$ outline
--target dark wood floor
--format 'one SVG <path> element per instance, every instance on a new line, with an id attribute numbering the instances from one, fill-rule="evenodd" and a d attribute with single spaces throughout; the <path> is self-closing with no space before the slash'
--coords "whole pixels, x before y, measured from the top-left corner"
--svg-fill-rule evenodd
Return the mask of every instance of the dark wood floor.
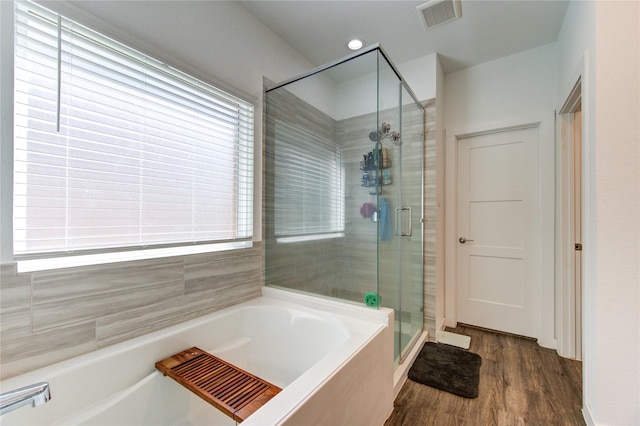
<path id="1" fill-rule="evenodd" d="M 480 372 L 479 397 L 475 399 L 467 399 L 414 382 L 408 379 L 395 401 L 393 413 L 384 426 L 445 425 L 560 425 L 584 425 L 581 409 L 581 362 L 562 358 L 554 351 L 542 348 L 535 341 L 462 326 L 448 330 L 471 336 L 471 345 L 469 350 L 483 357 Z"/>

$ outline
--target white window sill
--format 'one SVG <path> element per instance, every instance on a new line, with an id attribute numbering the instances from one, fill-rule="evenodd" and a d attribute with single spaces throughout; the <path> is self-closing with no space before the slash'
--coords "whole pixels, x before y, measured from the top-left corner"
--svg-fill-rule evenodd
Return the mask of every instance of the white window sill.
<path id="1" fill-rule="evenodd" d="M 286 237 L 276 237 L 276 243 L 290 243 L 311 241 L 322 240 L 327 239 L 340 238 L 344 237 L 344 233 L 340 232 L 339 233 L 307 235 Z"/>
<path id="2" fill-rule="evenodd" d="M 140 250 L 72 256 L 64 256 L 52 258 L 40 259 L 17 260 L 17 273 L 23 273 L 68 268 L 72 267 L 89 266 L 121 262 L 180 256 L 247 248 L 251 248 L 253 245 L 252 241 L 223 243 L 187 246 Z"/>

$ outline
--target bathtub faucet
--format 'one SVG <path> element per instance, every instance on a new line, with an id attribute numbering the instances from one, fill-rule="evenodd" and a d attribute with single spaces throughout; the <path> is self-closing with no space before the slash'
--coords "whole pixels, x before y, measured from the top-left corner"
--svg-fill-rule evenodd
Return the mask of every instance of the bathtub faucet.
<path id="1" fill-rule="evenodd" d="M 14 410 L 20 407 L 31 403 L 33 407 L 39 406 L 44 404 L 50 400 L 51 396 L 49 383 L 45 382 L 41 382 L 34 384 L 7 392 L 0 395 L 0 415 L 1 415 Z"/>

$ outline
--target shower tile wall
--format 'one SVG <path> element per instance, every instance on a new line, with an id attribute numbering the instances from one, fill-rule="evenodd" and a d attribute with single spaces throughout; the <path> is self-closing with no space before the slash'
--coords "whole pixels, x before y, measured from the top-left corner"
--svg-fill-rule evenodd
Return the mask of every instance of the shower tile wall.
<path id="1" fill-rule="evenodd" d="M 365 115 L 338 121 L 336 135 L 337 142 L 342 148 L 343 159 L 345 168 L 346 189 L 345 212 L 345 237 L 340 243 L 338 250 L 338 267 L 343 278 L 334 291 L 340 297 L 355 301 L 362 302 L 366 293 L 376 291 L 376 285 L 377 267 L 376 263 L 377 253 L 377 224 L 370 219 L 363 218 L 360 214 L 360 207 L 366 202 L 376 203 L 376 195 L 368 195 L 371 188 L 361 187 L 362 172 L 359 167 L 364 155 L 373 150 L 375 145 L 368 137 L 369 133 L 377 129 L 377 121 L 376 114 Z"/>
<path id="2" fill-rule="evenodd" d="M 265 222 L 265 249 L 267 258 L 265 274 L 267 284 L 330 296 L 362 303 L 365 293 L 376 290 L 376 277 L 378 270 L 376 255 L 377 224 L 360 216 L 360 208 L 365 201 L 376 203 L 376 195 L 369 195 L 369 189 L 361 186 L 362 172 L 359 167 L 362 156 L 376 147 L 367 135 L 378 128 L 378 119 L 374 113 L 336 121 L 285 90 L 270 91 L 268 120 L 285 118 L 308 130 L 322 130 L 323 136 L 335 141 L 341 146 L 345 172 L 345 238 L 291 244 L 275 244 L 273 237 L 273 223 Z M 424 257 L 407 259 L 409 268 L 423 262 L 424 286 L 424 300 L 423 311 L 425 328 L 432 337 L 435 331 L 435 101 L 427 102 L 427 137 L 425 154 L 425 194 Z M 380 282 L 390 287 L 379 290 L 385 296 L 384 305 L 396 306 L 398 294 L 394 287 L 397 283 L 397 268 L 379 268 Z M 274 216 L 268 209 L 273 209 L 273 191 L 268 188 L 268 183 L 273 181 L 273 175 L 265 177 L 264 206 L 264 219 Z M 389 122 L 394 130 L 398 128 L 398 110 L 380 112 L 380 122 Z M 410 159 L 404 169 L 404 174 L 421 173 L 422 158 Z M 397 262 L 397 249 L 380 250 L 389 260 Z M 383 145 L 388 148 L 392 161 L 396 161 L 393 144 L 387 139 Z M 398 167 L 390 168 L 392 182 L 398 182 Z M 422 194 L 419 187 L 408 189 L 419 198 Z M 265 162 L 273 161 L 273 154 L 265 151 Z M 410 300 L 420 300 L 420 294 L 409 295 Z M 267 122 L 266 133 L 272 131 L 273 123 Z M 264 167 L 267 174 L 272 172 L 274 168 L 268 165 Z M 422 129 L 403 129 L 419 134 Z M 392 191 L 398 186 L 393 184 L 386 189 Z"/>
<path id="3" fill-rule="evenodd" d="M 426 132 L 424 153 L 425 157 L 424 214 L 425 219 L 424 230 L 424 301 L 424 328 L 428 331 L 430 339 L 435 339 L 435 333 L 436 321 L 435 317 L 436 309 L 436 211 L 437 207 L 436 194 L 436 113 L 435 99 L 422 103 L 425 110 L 425 122 Z"/>
<path id="4" fill-rule="evenodd" d="M 338 143 L 342 146 L 346 172 L 346 235 L 341 246 L 339 262 L 344 279 L 334 282 L 338 287 L 332 291 L 336 294 L 351 300 L 360 301 L 366 292 L 370 290 L 376 278 L 376 224 L 368 219 L 363 219 L 360 215 L 360 206 L 367 201 L 375 202 L 375 196 L 368 194 L 368 189 L 360 186 L 361 173 L 359 166 L 362 156 L 374 147 L 367 135 L 377 127 L 376 113 L 374 113 L 338 121 L 336 135 Z M 424 326 L 431 336 L 435 335 L 435 235 L 436 221 L 435 170 L 435 149 L 436 145 L 435 130 L 435 100 L 423 102 L 426 110 L 426 132 L 424 188 L 424 258 L 407 258 L 408 264 L 404 267 L 411 268 L 423 262 L 424 286 L 423 293 L 424 301 L 423 310 Z M 407 180 L 411 180 L 411 173 L 421 173 L 421 158 L 413 156 L 402 165 Z M 397 269 L 379 267 L 381 285 L 395 285 L 397 281 Z M 390 169 L 392 182 L 397 182 L 398 174 L 396 152 L 390 143 L 385 143 L 394 166 Z M 384 121 L 392 124 L 392 128 L 397 125 L 397 111 L 381 112 L 380 122 Z M 396 306 L 398 293 L 381 287 L 380 293 L 392 298 L 385 301 L 387 306 Z M 407 188 L 407 193 L 420 197 L 421 187 Z M 396 260 L 397 251 L 382 249 L 381 253 Z M 403 129 L 403 133 L 420 133 L 422 129 L 411 127 Z M 409 293 L 408 297 L 413 300 L 420 300 L 420 295 Z M 408 120 L 405 115 L 405 128 L 408 122 L 418 123 L 419 120 Z M 395 189 L 393 184 L 387 190 L 386 196 Z M 407 200 L 408 203 L 419 204 L 419 200 Z M 404 114 L 410 114 L 410 110 L 405 110 Z M 411 286 L 417 290 L 421 286 Z M 395 210 L 393 204 L 389 210 Z M 384 241 L 382 245 L 391 243 Z M 380 265 L 385 264 L 382 259 Z"/>
<path id="5" fill-rule="evenodd" d="M 362 172 L 359 167 L 364 155 L 373 150 L 376 144 L 369 139 L 369 133 L 379 128 L 376 112 L 339 121 L 337 133 L 337 141 L 343 148 L 343 155 L 345 159 L 347 198 L 345 207 L 346 233 L 341 249 L 340 261 L 345 279 L 341 284 L 341 292 L 353 292 L 353 300 L 362 301 L 367 292 L 376 290 L 376 277 L 379 273 L 380 286 L 379 291 L 384 306 L 398 306 L 398 285 L 398 249 L 393 240 L 381 242 L 379 264 L 377 253 L 377 223 L 360 215 L 360 209 L 364 202 L 377 203 L 376 194 L 370 194 L 371 188 L 361 187 Z M 393 184 L 383 188 L 382 196 L 390 201 L 389 209 L 392 213 L 395 207 L 393 203 L 391 193 L 398 187 L 397 183 L 399 178 L 398 166 L 388 168 Z M 380 112 L 379 123 L 386 122 L 392 124 L 392 130 L 398 130 L 398 110 Z M 382 145 L 387 148 L 392 163 L 398 159 L 390 139 L 385 139 Z"/>
<path id="6" fill-rule="evenodd" d="M 335 261 L 337 243 L 335 239 L 320 240 L 290 244 L 276 244 L 274 236 L 274 190 L 273 186 L 274 156 L 273 147 L 265 143 L 265 186 L 263 191 L 265 251 L 265 284 L 319 294 L 335 296 L 336 282 L 340 277 Z M 265 132 L 268 139 L 273 140 L 276 120 L 282 120 L 332 141 L 336 138 L 335 133 L 336 123 L 332 118 L 285 90 L 281 89 L 269 93 L 266 106 L 268 111 Z"/>
<path id="7" fill-rule="evenodd" d="M 375 130 L 377 125 L 376 113 L 338 121 L 336 134 L 338 143 L 343 147 L 347 180 L 346 219 L 346 232 L 341 251 L 340 262 L 344 280 L 335 282 L 340 287 L 333 292 L 346 296 L 352 300 L 360 301 L 376 280 L 376 223 L 360 217 L 360 206 L 367 201 L 375 202 L 375 196 L 369 195 L 367 189 L 360 186 L 361 172 L 358 167 L 363 155 L 374 148 L 374 144 L 368 138 L 369 132 Z M 428 101 L 423 104 L 426 109 L 426 132 L 424 188 L 424 257 L 420 258 L 420 250 L 414 251 L 413 257 L 405 257 L 402 267 L 409 271 L 423 262 L 424 288 L 419 285 L 407 285 L 415 291 L 423 291 L 424 303 L 422 311 L 425 329 L 431 337 L 435 335 L 435 199 L 435 101 Z M 397 283 L 397 268 L 384 268 L 386 261 L 397 262 L 398 256 L 397 249 L 390 241 L 381 243 L 380 255 L 390 259 L 380 258 L 380 292 L 384 298 L 383 303 L 387 306 L 398 306 L 398 293 L 394 287 Z M 403 166 L 404 182 L 417 182 L 405 190 L 405 204 L 419 205 L 422 190 L 419 179 L 412 179 L 412 174 L 421 174 L 422 158 L 406 152 Z M 403 133 L 407 138 L 409 134 L 419 134 L 424 130 L 419 127 L 420 117 L 408 118 L 414 111 L 410 108 L 405 108 Z M 389 169 L 393 182 L 398 182 L 397 150 L 387 139 L 384 144 L 394 165 Z M 397 111 L 381 111 L 380 122 L 389 122 L 393 129 L 397 128 L 398 116 Z M 420 299 L 420 295 L 405 291 L 403 305 Z M 391 184 L 382 195 L 390 198 L 397 185 Z M 414 212 L 414 232 L 419 232 L 415 224 L 417 216 Z M 394 212 L 393 200 L 389 211 Z M 409 272 L 407 276 L 420 276 Z"/>

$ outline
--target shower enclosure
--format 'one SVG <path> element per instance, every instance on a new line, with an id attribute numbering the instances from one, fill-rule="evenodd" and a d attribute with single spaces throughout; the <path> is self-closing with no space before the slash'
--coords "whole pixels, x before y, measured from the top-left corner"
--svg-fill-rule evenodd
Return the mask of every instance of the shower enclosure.
<path id="1" fill-rule="evenodd" d="M 268 88 L 265 95 L 265 170 L 264 195 L 265 281 L 268 285 L 366 304 L 373 309 L 382 306 L 395 309 L 395 363 L 399 363 L 423 330 L 423 228 L 424 110 L 380 47 L 376 45 L 365 51 Z"/>

